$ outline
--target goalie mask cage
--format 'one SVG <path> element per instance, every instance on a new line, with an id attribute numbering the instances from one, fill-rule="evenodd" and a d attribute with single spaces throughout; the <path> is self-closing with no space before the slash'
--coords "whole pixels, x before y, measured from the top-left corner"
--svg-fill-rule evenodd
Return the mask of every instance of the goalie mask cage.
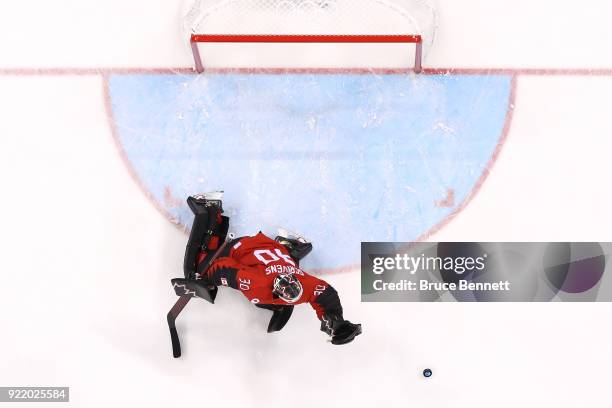
<path id="1" fill-rule="evenodd" d="M 203 73 L 206 56 L 199 47 L 203 44 L 233 43 L 286 44 L 392 44 L 413 48 L 413 60 L 404 62 L 417 73 L 421 71 L 423 57 L 433 42 L 437 25 L 437 16 L 430 0 L 191 0 L 186 3 L 183 24 L 185 37 L 189 42 L 197 72 Z M 391 50 L 387 55 L 394 54 Z"/>

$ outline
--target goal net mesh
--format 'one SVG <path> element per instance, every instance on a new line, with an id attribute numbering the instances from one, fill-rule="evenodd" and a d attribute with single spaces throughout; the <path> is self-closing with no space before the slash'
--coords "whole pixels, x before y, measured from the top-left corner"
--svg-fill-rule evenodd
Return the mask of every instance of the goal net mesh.
<path id="1" fill-rule="evenodd" d="M 425 53 L 434 42 L 437 25 L 437 14 L 432 0 L 189 0 L 184 4 L 183 17 L 183 33 L 187 41 L 192 34 L 247 35 L 422 35 Z"/>

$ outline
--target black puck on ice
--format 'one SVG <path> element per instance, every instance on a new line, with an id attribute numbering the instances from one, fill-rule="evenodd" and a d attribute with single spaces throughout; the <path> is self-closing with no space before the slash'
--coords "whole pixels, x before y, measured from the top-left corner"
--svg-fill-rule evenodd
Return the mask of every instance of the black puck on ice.
<path id="1" fill-rule="evenodd" d="M 427 378 L 432 376 L 432 374 L 433 374 L 431 369 L 425 369 L 423 372 L 424 377 L 426 377 Z"/>

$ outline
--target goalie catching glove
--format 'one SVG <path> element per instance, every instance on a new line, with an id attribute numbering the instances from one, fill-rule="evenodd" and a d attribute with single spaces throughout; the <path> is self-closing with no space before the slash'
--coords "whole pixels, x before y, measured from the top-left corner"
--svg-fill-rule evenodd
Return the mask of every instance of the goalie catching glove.
<path id="1" fill-rule="evenodd" d="M 325 315 L 321 322 L 321 330 L 331 336 L 331 344 L 338 345 L 346 344 L 354 340 L 356 336 L 360 335 L 362 332 L 361 324 L 355 324 L 343 319 L 342 317 L 333 315 L 329 316 Z"/>

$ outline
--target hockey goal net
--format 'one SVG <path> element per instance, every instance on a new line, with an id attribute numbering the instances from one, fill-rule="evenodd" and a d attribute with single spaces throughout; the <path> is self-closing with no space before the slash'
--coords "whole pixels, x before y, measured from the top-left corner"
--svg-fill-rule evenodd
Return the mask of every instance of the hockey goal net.
<path id="1" fill-rule="evenodd" d="M 420 72 L 424 55 L 433 43 L 437 26 L 437 16 L 431 0 L 188 0 L 184 8 L 183 27 L 185 38 L 189 43 L 195 62 L 196 70 L 201 73 L 213 58 L 214 48 L 209 48 L 215 44 L 279 44 L 316 44 L 320 49 L 330 44 L 336 44 L 336 48 L 328 48 L 328 53 L 319 56 L 319 66 L 334 65 L 333 61 L 338 59 L 338 44 L 377 44 L 376 48 L 362 49 L 353 58 L 361 66 L 368 64 L 368 58 L 377 52 L 387 56 L 401 55 L 396 49 L 388 48 L 390 44 L 403 49 L 402 57 L 407 67 L 412 67 L 415 72 Z M 273 52 L 290 60 L 298 60 L 312 51 L 307 49 L 277 49 Z M 247 54 L 253 50 L 243 48 L 226 49 L 221 54 L 228 60 L 236 60 L 237 55 Z M 263 49 L 257 47 L 251 65 L 257 65 L 263 58 Z M 343 62 L 350 65 L 352 59 L 348 58 Z"/>

